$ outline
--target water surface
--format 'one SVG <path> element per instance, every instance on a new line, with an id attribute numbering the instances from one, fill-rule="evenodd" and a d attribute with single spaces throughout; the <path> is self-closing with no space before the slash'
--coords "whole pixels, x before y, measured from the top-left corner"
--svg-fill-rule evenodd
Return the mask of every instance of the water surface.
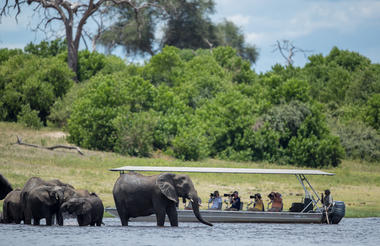
<path id="1" fill-rule="evenodd" d="M 178 228 L 167 225 L 163 228 L 156 227 L 154 223 L 135 222 L 126 227 L 121 227 L 119 218 L 104 218 L 105 227 L 78 227 L 75 219 L 65 220 L 65 226 L 46 226 L 10 225 L 0 224 L 0 245 L 126 245 L 208 245 L 212 246 L 219 245 L 287 245 L 291 246 L 300 245 L 380 245 L 380 218 L 352 219 L 345 218 L 337 225 L 305 224 L 234 224 L 216 223 L 212 228 L 199 223 L 180 223 Z"/>

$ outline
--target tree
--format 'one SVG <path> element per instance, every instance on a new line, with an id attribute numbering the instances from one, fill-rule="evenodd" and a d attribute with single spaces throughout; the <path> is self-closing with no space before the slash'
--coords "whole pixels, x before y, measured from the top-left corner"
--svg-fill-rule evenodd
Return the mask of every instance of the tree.
<path id="1" fill-rule="evenodd" d="M 217 25 L 217 41 L 216 46 L 230 46 L 236 49 L 239 55 L 243 58 L 247 60 L 252 64 L 255 63 L 259 55 L 256 47 L 245 43 L 245 39 L 244 35 L 240 29 L 240 28 L 236 26 L 233 22 L 227 20 Z"/>
<path id="2" fill-rule="evenodd" d="M 275 45 L 274 46 L 273 44 L 274 48 L 273 52 L 279 51 L 282 57 L 286 60 L 287 66 L 289 66 L 293 65 L 294 61 L 294 57 L 296 54 L 297 53 L 303 53 L 304 55 L 308 52 L 310 52 L 309 50 L 305 50 L 295 46 L 292 41 L 288 40 L 282 40 L 281 42 L 277 40 Z"/>
<path id="3" fill-rule="evenodd" d="M 111 17 L 117 15 L 117 21 L 107 28 L 102 34 L 99 42 L 108 49 L 111 50 L 119 45 L 123 47 L 127 55 L 153 55 L 167 45 L 176 47 L 182 49 L 211 49 L 220 46 L 230 46 L 236 49 L 239 55 L 252 64 L 256 62 L 258 56 L 258 52 L 255 46 L 246 44 L 244 36 L 241 30 L 234 23 L 227 21 L 217 24 L 212 22 L 209 15 L 214 13 L 215 4 L 213 0 L 168 0 L 160 3 L 164 10 L 157 8 L 146 8 L 140 11 L 138 16 L 132 9 L 125 8 L 121 5 L 117 5 L 106 14 Z M 162 37 L 158 37 L 157 33 L 157 29 L 162 27 Z"/>
<path id="4" fill-rule="evenodd" d="M 168 18 L 166 26 L 164 29 L 164 36 L 162 42 L 163 45 L 168 45 L 177 47 L 182 49 L 186 48 L 190 49 L 207 48 L 211 48 L 216 42 L 216 27 L 211 21 L 208 15 L 214 12 L 215 3 L 211 0 L 198 0 L 196 1 L 180 0 L 173 5 L 173 7 L 168 9 Z"/>
<path id="5" fill-rule="evenodd" d="M 33 7 L 33 11 L 40 13 L 41 18 L 36 30 L 42 30 L 47 31 L 49 26 L 52 27 L 52 23 L 57 21 L 64 25 L 65 35 L 68 46 L 68 59 L 67 61 L 70 68 L 77 74 L 78 68 L 78 51 L 81 38 L 83 38 L 84 26 L 90 17 L 99 11 L 101 7 L 112 3 L 118 5 L 122 3 L 124 7 L 132 9 L 137 13 L 141 10 L 150 7 L 157 7 L 160 0 L 144 0 L 140 1 L 128 0 L 80 0 L 76 1 L 70 0 L 6 0 L 0 12 L 0 17 L 11 14 L 12 10 L 17 9 L 16 18 L 21 12 L 23 7 L 27 4 Z"/>

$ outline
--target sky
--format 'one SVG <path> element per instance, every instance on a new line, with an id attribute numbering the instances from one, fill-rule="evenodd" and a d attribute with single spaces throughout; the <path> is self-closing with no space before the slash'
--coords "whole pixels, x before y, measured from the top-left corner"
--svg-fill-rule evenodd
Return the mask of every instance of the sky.
<path id="1" fill-rule="evenodd" d="M 278 51 L 273 51 L 277 40 L 290 40 L 295 47 L 308 51 L 306 54 L 298 53 L 294 56 L 295 66 L 303 66 L 307 61 L 307 56 L 315 54 L 327 55 L 334 46 L 346 50 L 357 52 L 367 57 L 374 63 L 380 63 L 380 0 L 247 0 L 215 0 L 216 6 L 216 12 L 211 18 L 217 23 L 226 19 L 235 23 L 243 31 L 247 43 L 254 45 L 259 49 L 259 57 L 253 68 L 256 72 L 267 72 L 275 63 L 285 64 L 285 60 Z M 0 24 L 0 48 L 23 48 L 28 42 L 38 42 L 45 38 L 44 33 L 32 31 L 30 22 L 35 23 L 36 17 L 32 18 L 32 12 L 30 8 L 21 14 L 17 24 L 14 18 L 8 17 L 3 17 Z M 126 59 L 122 52 L 116 51 L 119 56 Z"/>

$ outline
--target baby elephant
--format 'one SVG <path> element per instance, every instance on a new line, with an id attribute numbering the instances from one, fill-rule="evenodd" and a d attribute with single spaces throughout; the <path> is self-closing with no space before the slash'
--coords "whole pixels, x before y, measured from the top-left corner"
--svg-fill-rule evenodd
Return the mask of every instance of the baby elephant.
<path id="1" fill-rule="evenodd" d="M 104 209 L 103 203 L 99 197 L 95 193 L 91 193 L 90 196 L 82 197 L 74 197 L 63 203 L 60 208 L 60 213 L 68 212 L 69 214 L 73 214 L 77 216 L 77 219 L 79 226 L 96 226 L 94 225 L 101 226 L 103 217 Z"/>

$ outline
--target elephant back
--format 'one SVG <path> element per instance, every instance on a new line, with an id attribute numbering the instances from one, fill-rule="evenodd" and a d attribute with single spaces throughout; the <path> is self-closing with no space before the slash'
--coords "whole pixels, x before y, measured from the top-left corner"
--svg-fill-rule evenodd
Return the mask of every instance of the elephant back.
<path id="1" fill-rule="evenodd" d="M 11 185 L 5 177 L 1 174 L 0 175 L 0 200 L 4 199 L 5 198 L 7 194 L 13 190 Z"/>
<path id="2" fill-rule="evenodd" d="M 3 204 L 3 216 L 4 222 L 8 223 L 12 222 L 16 220 L 22 220 L 23 217 L 21 207 L 21 191 L 20 189 L 16 189 L 12 191 L 5 197 Z"/>

